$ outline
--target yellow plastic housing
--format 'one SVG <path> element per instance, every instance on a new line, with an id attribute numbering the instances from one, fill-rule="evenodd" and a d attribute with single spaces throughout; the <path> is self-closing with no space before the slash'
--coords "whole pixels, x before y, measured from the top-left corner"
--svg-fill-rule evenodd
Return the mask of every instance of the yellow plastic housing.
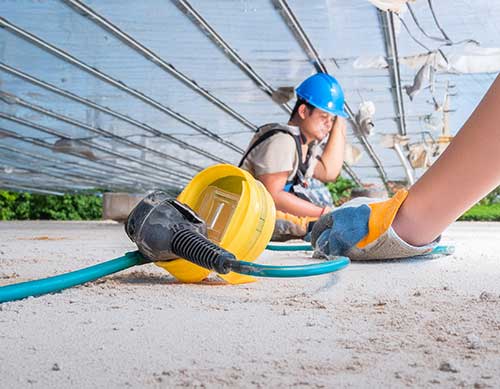
<path id="1" fill-rule="evenodd" d="M 264 250 L 270 240 L 274 228 L 276 213 L 273 199 L 263 185 L 252 177 L 248 172 L 232 165 L 226 164 L 218 164 L 205 169 L 196 175 L 188 184 L 177 199 L 181 202 L 188 205 L 204 219 L 207 224 L 209 238 L 223 248 L 234 254 L 238 260 L 254 261 Z M 183 259 L 155 263 L 162 267 L 180 281 L 192 283 L 201 281 L 209 275 L 210 271 Z M 252 282 L 255 278 L 234 273 L 220 276 L 230 283 Z"/>

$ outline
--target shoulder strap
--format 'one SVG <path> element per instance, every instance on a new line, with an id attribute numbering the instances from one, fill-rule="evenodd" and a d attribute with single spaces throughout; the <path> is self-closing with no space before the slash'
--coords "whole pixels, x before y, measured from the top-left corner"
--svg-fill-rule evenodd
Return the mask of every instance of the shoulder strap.
<path id="1" fill-rule="evenodd" d="M 282 133 L 289 134 L 294 139 L 298 156 L 299 163 L 296 175 L 291 181 L 286 183 L 294 185 L 304 183 L 304 179 L 307 169 L 311 155 L 309 149 L 305 162 L 302 162 L 302 156 L 301 137 L 293 135 L 292 133 L 286 130 L 277 128 L 268 131 L 258 138 L 247 150 L 243 156 L 237 167 L 241 167 L 244 161 L 248 156 L 251 151 L 260 144 L 272 136 L 278 133 Z"/>
<path id="2" fill-rule="evenodd" d="M 302 151 L 300 145 L 300 140 L 290 132 L 286 130 L 277 128 L 277 129 L 270 130 L 262 135 L 249 147 L 239 162 L 238 167 L 241 167 L 243 163 L 250 153 L 252 151 L 259 145 L 266 140 L 272 136 L 278 133 L 283 133 L 288 134 L 294 138 L 299 155 L 299 161 L 303 160 L 302 159 Z"/>

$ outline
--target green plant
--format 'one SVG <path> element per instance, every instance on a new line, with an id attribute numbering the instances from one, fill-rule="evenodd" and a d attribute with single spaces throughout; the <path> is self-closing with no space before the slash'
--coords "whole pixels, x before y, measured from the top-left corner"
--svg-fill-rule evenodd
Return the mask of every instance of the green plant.
<path id="1" fill-rule="evenodd" d="M 353 188 L 357 187 L 356 183 L 350 179 L 340 176 L 333 182 L 327 183 L 326 185 L 331 194 L 334 204 L 338 206 L 347 200 L 351 198 L 351 192 Z"/>
<path id="2" fill-rule="evenodd" d="M 466 221 L 500 221 L 500 185 L 482 199 L 470 209 L 459 218 L 459 220 Z"/>
<path id="3" fill-rule="evenodd" d="M 474 206 L 458 219 L 464 221 L 500 221 L 500 203 L 494 203 L 487 205 L 481 204 L 477 204 Z"/>
<path id="4" fill-rule="evenodd" d="M 493 204 L 500 203 L 500 186 L 499 186 L 482 199 L 480 200 L 478 204 L 483 205 L 489 205 Z"/>
<path id="5" fill-rule="evenodd" d="M 102 210 L 102 197 L 90 194 L 66 194 L 62 196 L 22 193 L 4 191 L 0 191 L 0 220 L 33 220 L 37 219 L 52 220 L 95 220 L 101 218 Z"/>
<path id="6" fill-rule="evenodd" d="M 16 194 L 14 193 L 9 192 L 5 191 L 0 191 L 0 220 L 10 220 L 14 215 L 15 217 L 15 213 L 12 209 L 14 203 L 16 199 Z"/>

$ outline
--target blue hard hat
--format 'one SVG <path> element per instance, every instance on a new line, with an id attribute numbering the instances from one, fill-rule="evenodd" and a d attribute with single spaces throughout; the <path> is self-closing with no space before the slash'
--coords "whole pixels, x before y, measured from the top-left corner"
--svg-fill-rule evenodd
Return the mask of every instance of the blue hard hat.
<path id="1" fill-rule="evenodd" d="M 335 78 L 325 73 L 318 73 L 309 77 L 300 84 L 296 89 L 296 95 L 306 101 L 313 106 L 331 114 L 343 117 L 348 117 L 348 115 L 345 111 L 344 106 L 344 94 L 340 85 Z"/>

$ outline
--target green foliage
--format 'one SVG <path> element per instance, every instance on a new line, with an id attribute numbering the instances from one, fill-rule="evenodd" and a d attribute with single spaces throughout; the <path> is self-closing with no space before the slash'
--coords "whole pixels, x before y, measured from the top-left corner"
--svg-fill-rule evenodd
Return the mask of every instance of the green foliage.
<path id="1" fill-rule="evenodd" d="M 500 186 L 491 192 L 470 209 L 463 215 L 458 219 L 465 221 L 500 221 Z"/>
<path id="2" fill-rule="evenodd" d="M 463 215 L 461 216 L 459 220 L 466 221 L 500 221 L 500 203 L 494 203 L 489 205 L 477 204 L 474 206 Z"/>
<path id="3" fill-rule="evenodd" d="M 353 188 L 357 187 L 356 183 L 350 179 L 340 176 L 333 182 L 327 183 L 326 185 L 331 194 L 333 201 L 336 206 L 340 205 L 351 197 L 351 192 Z"/>
<path id="4" fill-rule="evenodd" d="M 496 204 L 500 203 L 500 186 L 499 186 L 491 192 L 481 200 L 480 200 L 478 204 L 483 205 L 487 205 Z"/>
<path id="5" fill-rule="evenodd" d="M 66 194 L 62 196 L 21 193 L 5 191 L 0 191 L 0 220 L 35 220 L 39 219 L 48 220 L 93 220 L 100 219 L 102 214 L 102 198 L 96 195 L 78 194 Z"/>
<path id="6" fill-rule="evenodd" d="M 0 191 L 0 220 L 10 220 L 14 215 L 15 217 L 15 212 L 11 209 L 11 205 L 15 202 L 16 198 L 16 194 L 14 193 L 9 192 L 5 191 Z"/>

